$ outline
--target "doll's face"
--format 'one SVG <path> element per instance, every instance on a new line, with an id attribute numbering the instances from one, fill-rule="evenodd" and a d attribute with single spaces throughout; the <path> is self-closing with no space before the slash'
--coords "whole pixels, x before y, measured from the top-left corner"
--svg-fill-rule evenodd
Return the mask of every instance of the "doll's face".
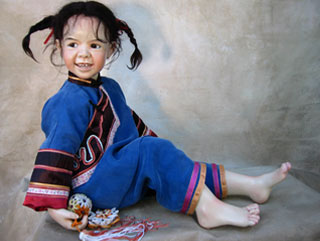
<path id="1" fill-rule="evenodd" d="M 64 36 L 61 45 L 61 54 L 67 69 L 80 78 L 86 79 L 91 78 L 97 78 L 98 74 L 104 66 L 106 59 L 112 55 L 114 50 L 112 46 L 106 39 L 104 34 L 105 30 L 103 24 L 99 24 L 98 19 L 81 15 L 77 17 L 71 17 L 64 29 Z"/>

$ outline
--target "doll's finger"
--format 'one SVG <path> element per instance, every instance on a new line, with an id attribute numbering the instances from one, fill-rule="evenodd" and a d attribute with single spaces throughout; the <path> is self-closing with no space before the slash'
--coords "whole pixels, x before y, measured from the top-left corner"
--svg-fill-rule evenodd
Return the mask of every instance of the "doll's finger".
<path id="1" fill-rule="evenodd" d="M 77 229 L 78 231 L 77 226 L 73 226 L 73 221 L 71 220 L 65 220 L 63 224 L 62 225 L 63 227 L 69 230 L 77 231 Z"/>
<path id="2" fill-rule="evenodd" d="M 52 218 L 56 220 L 57 219 L 62 219 L 60 218 L 69 219 L 76 219 L 80 217 L 76 214 L 68 210 L 64 209 L 48 209 L 48 212 Z"/>
<path id="3" fill-rule="evenodd" d="M 60 209 L 60 211 L 59 209 L 60 213 L 64 218 L 69 219 L 77 219 L 79 218 L 78 214 L 77 214 L 66 209 Z"/>
<path id="4" fill-rule="evenodd" d="M 73 212 L 66 210 L 65 216 L 64 217 L 68 219 L 78 219 L 79 217 L 79 215 Z"/>
<path id="5" fill-rule="evenodd" d="M 84 216 L 81 221 L 82 224 L 78 225 L 78 228 L 81 230 L 85 228 L 86 228 L 86 227 L 88 223 L 88 215 L 84 215 Z"/>
<path id="6" fill-rule="evenodd" d="M 65 219 L 65 218 L 61 216 L 56 216 L 58 217 L 53 216 L 54 220 L 60 225 L 66 229 L 71 230 L 76 230 L 76 228 L 72 227 L 73 221 L 72 221 L 69 219 Z"/>
<path id="7" fill-rule="evenodd" d="M 86 215 L 80 220 L 65 220 L 64 224 L 63 226 L 68 229 L 71 230 L 75 230 L 79 231 L 83 229 L 87 226 L 88 222 L 88 215 Z"/>

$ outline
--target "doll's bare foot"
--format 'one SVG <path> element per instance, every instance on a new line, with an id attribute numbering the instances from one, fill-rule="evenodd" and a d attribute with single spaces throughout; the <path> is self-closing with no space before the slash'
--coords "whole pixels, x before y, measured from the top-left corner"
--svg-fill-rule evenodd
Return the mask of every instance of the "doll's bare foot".
<path id="1" fill-rule="evenodd" d="M 250 190 L 251 190 L 249 194 L 250 198 L 254 201 L 258 203 L 263 203 L 267 201 L 270 195 L 272 187 L 277 184 L 283 181 L 286 177 L 288 173 L 291 168 L 291 163 L 289 162 L 285 162 L 287 163 L 282 163 L 281 167 L 272 172 L 258 176 L 253 178 L 253 184 Z"/>
<path id="2" fill-rule="evenodd" d="M 213 228 L 221 226 L 228 225 L 243 227 L 254 226 L 259 222 L 260 218 L 259 214 L 260 212 L 258 204 L 252 204 L 242 208 L 237 207 L 223 202 L 216 198 L 210 191 L 206 186 L 202 193 L 198 204 L 196 209 L 196 213 L 199 224 L 204 228 Z"/>

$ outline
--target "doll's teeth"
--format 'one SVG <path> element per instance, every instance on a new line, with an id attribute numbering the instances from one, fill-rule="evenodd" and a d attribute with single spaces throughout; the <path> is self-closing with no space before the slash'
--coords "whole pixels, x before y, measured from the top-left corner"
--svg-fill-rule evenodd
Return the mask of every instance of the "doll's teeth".
<path id="1" fill-rule="evenodd" d="M 86 67 L 90 66 L 90 64 L 78 64 L 79 67 Z"/>

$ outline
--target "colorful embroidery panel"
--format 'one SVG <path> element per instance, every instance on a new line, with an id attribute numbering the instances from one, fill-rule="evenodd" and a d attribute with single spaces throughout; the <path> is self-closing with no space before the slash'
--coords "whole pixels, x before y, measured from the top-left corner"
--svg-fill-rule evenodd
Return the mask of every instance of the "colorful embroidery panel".
<path id="1" fill-rule="evenodd" d="M 108 147 L 113 144 L 114 135 L 120 124 L 119 118 L 118 117 L 111 102 L 107 92 L 103 87 L 98 87 L 101 93 L 101 97 L 97 105 L 95 105 L 95 111 L 85 134 L 84 139 L 82 143 L 77 156 L 74 163 L 74 170 L 72 183 L 72 187 L 75 188 L 85 183 L 89 180 L 95 169 L 99 161 Z"/>

